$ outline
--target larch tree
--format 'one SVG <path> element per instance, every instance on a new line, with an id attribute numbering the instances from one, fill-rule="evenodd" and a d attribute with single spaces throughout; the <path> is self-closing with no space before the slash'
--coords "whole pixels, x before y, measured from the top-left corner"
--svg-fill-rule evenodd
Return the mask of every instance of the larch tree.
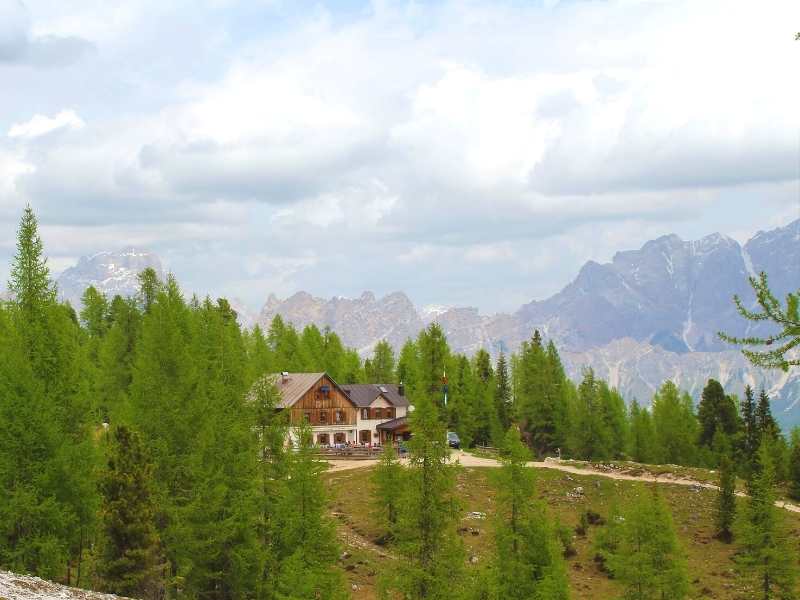
<path id="1" fill-rule="evenodd" d="M 404 486 L 404 470 L 398 459 L 392 443 L 387 443 L 384 447 L 372 477 L 374 504 L 374 512 L 377 522 L 380 523 L 385 532 L 384 539 L 393 539 L 397 525 L 400 501 L 400 496 L 403 492 Z"/>
<path id="2" fill-rule="evenodd" d="M 656 457 L 655 436 L 655 431 L 650 412 L 647 408 L 639 406 L 638 402 L 634 400 L 631 405 L 630 410 L 630 439 L 629 452 L 633 460 L 642 463 L 650 463 L 654 462 Z"/>
<path id="3" fill-rule="evenodd" d="M 373 358 L 371 362 L 371 369 L 366 374 L 368 381 L 374 383 L 390 383 L 394 382 L 395 374 L 395 359 L 394 352 L 390 344 L 386 340 L 382 340 L 377 343 L 373 352 Z"/>
<path id="4" fill-rule="evenodd" d="M 680 600 L 686 597 L 688 590 L 688 581 L 684 554 L 679 546 L 668 507 L 654 487 L 652 490 L 641 490 L 637 499 L 626 513 L 620 527 L 619 544 L 610 561 L 612 571 L 625 589 L 624 598 L 631 600 Z"/>
<path id="5" fill-rule="evenodd" d="M 278 518 L 281 524 L 275 549 L 278 553 L 279 566 L 276 575 L 276 597 L 283 600 L 300 600 L 311 598 L 322 600 L 343 600 L 348 598 L 341 572 L 336 567 L 338 552 L 335 528 L 327 514 L 327 496 L 321 474 L 327 466 L 316 457 L 310 426 L 305 424 L 296 429 L 297 451 L 290 456 L 284 495 L 278 507 Z"/>
<path id="6" fill-rule="evenodd" d="M 693 403 L 688 394 L 682 393 L 673 382 L 668 380 L 659 389 L 654 396 L 652 406 L 652 415 L 656 438 L 656 451 L 658 463 L 689 465 L 695 464 L 697 452 L 696 442 L 697 438 L 697 420 L 693 411 Z"/>
<path id="7" fill-rule="evenodd" d="M 784 523 L 781 511 L 775 505 L 775 477 L 771 454 L 766 444 L 762 443 L 758 456 L 757 470 L 749 486 L 749 497 L 743 517 L 739 538 L 742 549 L 737 558 L 738 565 L 740 572 L 750 584 L 748 589 L 750 597 L 762 600 L 782 600 L 796 597 L 796 572 L 797 554 L 789 540 L 789 535 Z"/>
<path id="8" fill-rule="evenodd" d="M 800 290 L 787 294 L 785 308 L 769 288 L 768 279 L 766 272 L 761 272 L 758 278 L 750 276 L 749 280 L 761 311 L 753 311 L 747 308 L 739 296 L 733 296 L 737 310 L 744 319 L 757 323 L 768 322 L 780 330 L 765 337 L 748 336 L 740 337 L 719 333 L 721 339 L 732 344 L 751 347 L 743 348 L 742 352 L 754 366 L 770 369 L 780 369 L 786 372 L 792 366 L 800 366 L 800 358 L 791 358 L 791 351 L 800 344 Z M 752 349 L 776 346 L 774 349 L 762 350 Z"/>
<path id="9" fill-rule="evenodd" d="M 546 514 L 543 503 L 536 499 L 535 478 L 533 470 L 525 464 L 531 457 L 529 451 L 522 442 L 518 430 L 512 426 L 505 436 L 501 451 L 502 466 L 496 474 L 494 484 L 496 495 L 495 555 L 492 566 L 494 593 L 495 598 L 526 600 L 532 598 L 556 600 L 569 598 L 568 582 L 561 548 Z"/>
<path id="10" fill-rule="evenodd" d="M 411 414 L 411 425 L 414 435 L 408 443 L 409 461 L 405 490 L 400 508 L 396 536 L 398 550 L 403 558 L 396 572 L 385 576 L 380 584 L 383 589 L 398 591 L 404 599 L 412 600 L 457 598 L 462 591 L 461 583 L 464 570 L 464 553 L 463 544 L 456 531 L 459 509 L 455 488 L 457 467 L 448 461 L 449 451 L 445 443 L 445 429 L 434 401 L 424 394 L 413 400 L 416 408 Z"/>
<path id="11" fill-rule="evenodd" d="M 791 498 L 796 501 L 800 501 L 800 427 L 795 427 L 791 433 L 791 446 L 788 473 L 788 483 L 789 481 L 788 491 Z"/>

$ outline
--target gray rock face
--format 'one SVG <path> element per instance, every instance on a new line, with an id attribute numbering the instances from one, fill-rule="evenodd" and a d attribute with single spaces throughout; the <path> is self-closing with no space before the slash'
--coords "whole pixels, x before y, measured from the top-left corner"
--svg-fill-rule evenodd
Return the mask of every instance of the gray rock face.
<path id="1" fill-rule="evenodd" d="M 104 293 L 110 298 L 116 295 L 131 297 L 138 292 L 139 286 L 137 277 L 140 272 L 151 266 L 163 278 L 163 273 L 160 259 L 154 254 L 147 251 L 133 248 L 127 248 L 117 252 L 101 252 L 89 257 L 82 257 L 76 265 L 65 270 L 56 280 L 60 298 L 68 301 L 76 308 L 80 306 L 80 299 L 87 287 L 92 286 Z"/>
<path id="2" fill-rule="evenodd" d="M 640 250 L 617 253 L 610 264 L 587 263 L 574 281 L 563 290 L 548 300 L 530 303 L 519 310 L 517 316 L 528 329 L 539 327 L 561 341 L 566 349 L 577 351 L 604 345 L 614 340 L 626 337 L 649 342 L 675 352 L 724 350 L 725 346 L 716 335 L 719 330 L 742 335 L 746 325 L 738 315 L 731 299 L 734 293 L 749 301 L 753 297 L 747 281 L 748 269 L 741 246 L 730 238 L 715 234 L 696 241 L 685 242 L 672 234 L 647 243 Z"/>
<path id="3" fill-rule="evenodd" d="M 408 297 L 403 292 L 395 292 L 378 299 L 373 293 L 366 291 L 357 299 L 337 297 L 328 300 L 311 296 L 305 292 L 299 292 L 282 301 L 271 295 L 263 309 L 258 320 L 262 327 L 268 327 L 275 315 L 279 314 L 299 328 L 312 323 L 323 329 L 329 327 L 340 335 L 344 344 L 356 348 L 363 354 L 370 354 L 377 341 L 385 339 L 398 349 L 409 337 L 414 337 L 423 326 L 422 320 Z"/>

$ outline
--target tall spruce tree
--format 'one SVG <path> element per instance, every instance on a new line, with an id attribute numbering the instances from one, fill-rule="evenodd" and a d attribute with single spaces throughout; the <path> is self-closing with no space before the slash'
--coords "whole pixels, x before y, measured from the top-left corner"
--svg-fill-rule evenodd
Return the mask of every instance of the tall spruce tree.
<path id="1" fill-rule="evenodd" d="M 741 445 L 743 457 L 743 468 L 744 474 L 748 476 L 756 459 L 758 448 L 760 443 L 760 439 L 757 420 L 756 407 L 752 387 L 746 384 L 744 392 L 744 399 L 741 406 L 742 422 L 742 440 Z"/>
<path id="2" fill-rule="evenodd" d="M 156 511 L 152 488 L 153 467 L 137 433 L 124 426 L 114 428 L 107 468 L 100 481 L 102 496 L 102 549 L 98 569 L 104 591 L 131 597 L 156 600 L 162 597 L 165 586 L 159 536 L 155 525 Z"/>
<path id="3" fill-rule="evenodd" d="M 762 387 L 756 409 L 756 423 L 759 442 L 766 436 L 773 439 L 780 435 L 780 429 L 772 414 L 770 402 L 769 398 L 764 388 Z"/>
<path id="4" fill-rule="evenodd" d="M 508 430 L 512 422 L 513 416 L 512 393 L 508 363 L 502 351 L 497 361 L 496 369 L 495 404 L 495 408 L 500 424 L 504 431 Z"/>
<path id="5" fill-rule="evenodd" d="M 523 342 L 519 355 L 518 365 L 514 372 L 514 378 L 519 381 L 515 397 L 517 404 L 516 411 L 523 431 L 536 453 L 541 456 L 551 453 L 565 444 L 566 404 L 563 392 L 563 374 L 557 354 L 548 353 L 543 346 L 539 331 L 535 330 L 531 340 Z"/>
<path id="6" fill-rule="evenodd" d="M 703 390 L 698 408 L 699 436 L 698 445 L 711 448 L 715 435 L 718 431 L 729 437 L 734 436 L 738 428 L 738 417 L 736 407 L 731 397 L 726 395 L 720 383 L 713 379 L 709 379 Z"/>
<path id="7" fill-rule="evenodd" d="M 717 538 L 727 543 L 731 543 L 733 536 L 733 528 L 736 511 L 735 491 L 736 485 L 736 472 L 731 455 L 732 451 L 730 445 L 725 437 L 718 433 L 715 448 L 719 457 L 719 471 L 718 490 L 714 515 L 715 533 Z"/>

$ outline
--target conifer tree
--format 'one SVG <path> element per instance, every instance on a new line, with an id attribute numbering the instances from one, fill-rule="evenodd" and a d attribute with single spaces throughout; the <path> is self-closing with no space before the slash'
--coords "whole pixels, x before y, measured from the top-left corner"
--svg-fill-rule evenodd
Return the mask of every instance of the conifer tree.
<path id="1" fill-rule="evenodd" d="M 268 345 L 267 340 L 260 326 L 256 324 L 251 332 L 247 341 L 248 359 L 250 373 L 249 377 L 250 381 L 255 381 L 268 374 L 272 374 L 276 372 L 274 354 Z"/>
<path id="2" fill-rule="evenodd" d="M 149 313 L 151 307 L 163 285 L 156 272 L 152 267 L 148 267 L 138 275 L 139 289 L 138 299 L 142 308 L 145 313 Z"/>
<path id="3" fill-rule="evenodd" d="M 786 371 L 792 366 L 800 366 L 800 359 L 791 357 L 790 351 L 800 344 L 800 292 L 787 293 L 785 310 L 769 288 L 767 274 L 761 271 L 758 278 L 750 276 L 749 281 L 755 293 L 761 312 L 755 312 L 748 309 L 738 296 L 734 296 L 735 305 L 741 316 L 752 322 L 769 322 L 780 327 L 780 331 L 765 338 L 751 337 L 740 338 L 720 332 L 719 337 L 729 343 L 754 347 L 772 346 L 779 341 L 779 345 L 773 349 L 762 351 L 744 348 L 742 352 L 753 365 L 768 368 L 779 368 Z"/>
<path id="4" fill-rule="evenodd" d="M 324 369 L 336 382 L 345 383 L 349 382 L 346 373 L 348 369 L 346 351 L 338 335 L 326 327 L 324 334 L 324 350 L 323 363 Z"/>
<path id="5" fill-rule="evenodd" d="M 659 389 L 654 396 L 652 406 L 652 415 L 656 436 L 657 458 L 660 463 L 687 465 L 695 465 L 696 458 L 697 420 L 694 414 L 692 401 L 688 394 L 680 392 L 673 382 L 668 380 Z"/>
<path id="6" fill-rule="evenodd" d="M 600 383 L 595 377 L 593 370 L 587 369 L 578 390 L 578 399 L 576 419 L 575 439 L 573 445 L 579 457 L 588 460 L 605 460 L 611 458 L 613 454 L 613 433 L 605 416 L 605 411 L 603 393 Z"/>
<path id="7" fill-rule="evenodd" d="M 403 383 L 406 389 L 406 395 L 410 397 L 415 396 L 419 388 L 420 384 L 419 352 L 415 342 L 409 339 L 403 345 L 398 358 L 396 378 L 398 382 Z"/>
<path id="8" fill-rule="evenodd" d="M 715 434 L 719 431 L 729 437 L 735 434 L 738 428 L 738 418 L 735 404 L 730 397 L 726 396 L 720 382 L 710 378 L 703 390 L 698 408 L 699 436 L 699 445 L 711 448 Z"/>
<path id="9" fill-rule="evenodd" d="M 0 554 L 8 553 L 8 564 L 20 565 L 26 570 L 71 582 L 73 573 L 80 570 L 86 540 L 95 520 L 97 499 L 94 467 L 98 458 L 90 436 L 91 415 L 88 382 L 91 378 L 88 358 L 74 311 L 69 306 L 56 304 L 56 287 L 50 279 L 36 217 L 27 206 L 18 229 L 17 252 L 13 259 L 9 287 L 15 298 L 7 305 L 6 335 L 14 350 L 9 362 L 19 371 L 9 373 L 9 388 L 0 408 L 6 418 L 1 429 L 22 437 L 6 437 L 8 456 L 19 463 L 19 475 L 12 478 L 0 512 L 0 520 L 10 525 L 6 548 Z M 32 439 L 31 435 L 42 435 L 40 442 Z"/>
<path id="10" fill-rule="evenodd" d="M 744 392 L 744 400 L 741 407 L 742 419 L 742 448 L 745 476 L 749 474 L 755 461 L 760 441 L 756 411 L 752 387 L 746 384 Z"/>
<path id="11" fill-rule="evenodd" d="M 109 312 L 110 325 L 99 346 L 97 376 L 95 388 L 97 395 L 96 402 L 102 417 L 107 421 L 116 422 L 125 411 L 133 375 L 133 364 L 142 316 L 133 300 L 115 296 L 110 305 Z"/>
<path id="12" fill-rule="evenodd" d="M 444 332 L 439 324 L 434 322 L 419 333 L 416 345 L 419 353 L 419 387 L 418 392 L 425 395 L 429 399 L 434 402 L 440 410 L 444 404 L 443 378 L 450 353 Z"/>
<path id="13" fill-rule="evenodd" d="M 610 563 L 612 571 L 625 589 L 625 598 L 632 600 L 679 600 L 685 598 L 688 591 L 688 582 L 684 555 L 678 543 L 669 509 L 654 487 L 652 490 L 642 490 L 621 524 L 619 542 L 616 553 L 612 555 Z"/>
<path id="14" fill-rule="evenodd" d="M 655 461 L 656 454 L 655 441 L 655 431 L 650 413 L 648 409 L 639 406 L 638 402 L 634 400 L 631 405 L 630 412 L 630 452 L 631 458 L 635 461 L 643 463 L 651 463 Z"/>
<path id="15" fill-rule="evenodd" d="M 495 402 L 495 409 L 503 431 L 507 431 L 510 426 L 513 415 L 511 384 L 509 374 L 508 364 L 505 355 L 501 352 L 497 362 L 496 371 Z"/>
<path id="16" fill-rule="evenodd" d="M 38 231 L 38 221 L 29 205 L 24 211 L 17 234 L 17 251 L 12 263 L 8 289 L 14 295 L 14 300 L 30 326 L 41 323 L 44 318 L 44 312 L 47 306 L 52 305 L 56 299 L 56 288 L 50 277 L 47 259 L 44 255 L 44 246 Z"/>
<path id="17" fill-rule="evenodd" d="M 324 363 L 324 349 L 325 343 L 322 334 L 317 326 L 312 323 L 304 327 L 300 337 L 300 345 L 299 349 L 300 355 L 300 370 L 309 372 L 330 371 Z M 339 369 L 337 369 L 337 377 Z"/>
<path id="18" fill-rule="evenodd" d="M 763 387 L 759 395 L 759 399 L 756 410 L 756 423 L 759 442 L 766 436 L 773 439 L 780 435 L 780 429 L 771 412 L 770 400 Z"/>
<path id="19" fill-rule="evenodd" d="M 774 468 L 767 444 L 763 443 L 759 450 L 757 470 L 749 486 L 749 498 L 743 518 L 742 529 L 739 535 L 742 550 L 738 558 L 738 565 L 741 573 L 751 584 L 750 593 L 751 597 L 766 600 L 796 598 L 796 568 L 797 558 L 796 551 L 790 543 L 780 510 L 775 507 Z"/>
<path id="20" fill-rule="evenodd" d="M 153 468 L 137 433 L 124 426 L 114 428 L 110 455 L 107 468 L 100 482 L 102 494 L 102 552 L 98 568 L 104 591 L 131 597 L 155 599 L 162 597 L 164 585 L 160 552 L 160 541 L 155 525 L 156 510 L 152 489 Z"/>
<path id="21" fill-rule="evenodd" d="M 320 477 L 326 466 L 316 458 L 310 426 L 304 424 L 297 429 L 296 434 L 298 441 L 297 452 L 290 454 L 289 474 L 286 480 L 285 491 L 278 508 L 280 525 L 279 538 L 276 545 L 280 561 L 276 584 L 278 598 L 297 600 L 312 598 L 323 600 L 343 600 L 347 597 L 342 576 L 335 564 L 338 557 L 335 528 L 327 515 L 325 487 Z"/>
<path id="22" fill-rule="evenodd" d="M 516 412 L 523 430 L 536 453 L 540 456 L 554 452 L 556 448 L 563 447 L 566 440 L 566 406 L 563 383 L 564 377 L 557 354 L 550 354 L 545 350 L 539 333 L 536 329 L 531 340 L 523 343 L 519 355 L 519 362 L 513 377 L 519 382 L 515 397 L 517 403 Z M 553 345 L 552 352 L 556 351 Z"/>
<path id="23" fill-rule="evenodd" d="M 373 354 L 373 359 L 371 362 L 371 368 L 367 371 L 366 376 L 369 382 L 378 383 L 390 383 L 394 382 L 395 372 L 395 359 L 393 350 L 390 344 L 385 340 L 381 340 L 376 345 Z"/>
<path id="24" fill-rule="evenodd" d="M 714 519 L 717 538 L 727 543 L 731 543 L 733 536 L 733 527 L 736 511 L 735 495 L 736 479 L 736 473 L 732 459 L 730 445 L 721 434 L 717 434 L 716 450 L 719 456 L 719 473 L 718 490 L 715 509 Z"/>
<path id="25" fill-rule="evenodd" d="M 484 409 L 482 391 L 471 364 L 467 357 L 462 355 L 451 356 L 448 369 L 450 374 L 448 384 L 448 405 L 446 411 L 448 419 L 448 428 L 458 433 L 462 446 L 468 447 L 477 444 L 487 445 L 490 437 L 490 421 L 489 416 Z"/>
<path id="26" fill-rule="evenodd" d="M 792 430 L 791 439 L 791 447 L 788 470 L 788 489 L 789 495 L 793 500 L 800 501 L 800 428 L 797 427 Z"/>
<path id="27" fill-rule="evenodd" d="M 413 400 L 416 410 L 411 415 L 411 428 L 415 432 L 409 443 L 409 464 L 403 501 L 400 508 L 396 537 L 399 551 L 403 558 L 395 574 L 387 574 L 382 585 L 391 590 L 397 590 L 407 600 L 458 598 L 464 565 L 463 545 L 456 531 L 459 508 L 455 492 L 456 466 L 448 462 L 449 451 L 444 442 L 446 432 L 434 401 L 422 394 Z"/>
<path id="28" fill-rule="evenodd" d="M 495 478 L 495 487 L 497 494 L 497 512 L 495 532 L 496 555 L 493 564 L 496 598 L 526 600 L 530 598 L 565 599 L 569 597 L 568 584 L 561 550 L 541 502 L 535 499 L 535 479 L 533 470 L 525 464 L 530 458 L 530 453 L 521 441 L 518 431 L 513 426 L 505 435 L 501 456 L 503 463 Z"/>
<path id="29" fill-rule="evenodd" d="M 374 494 L 375 513 L 378 521 L 385 531 L 385 539 L 392 539 L 397 526 L 399 505 L 404 482 L 402 466 L 399 462 L 392 443 L 387 443 L 384 447 L 372 478 Z"/>

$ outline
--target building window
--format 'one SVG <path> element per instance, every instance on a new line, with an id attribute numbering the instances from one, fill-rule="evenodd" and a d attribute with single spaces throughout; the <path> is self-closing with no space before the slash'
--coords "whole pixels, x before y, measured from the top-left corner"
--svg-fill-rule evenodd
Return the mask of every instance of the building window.
<path id="1" fill-rule="evenodd" d="M 318 435 L 318 445 L 323 446 L 328 446 L 330 442 L 329 434 L 326 433 L 322 433 Z"/>
<path id="2" fill-rule="evenodd" d="M 367 408 L 363 408 L 361 412 L 361 416 L 362 420 L 369 420 L 369 409 Z"/>
<path id="3" fill-rule="evenodd" d="M 386 408 L 385 411 L 385 418 L 389 419 L 393 419 L 395 416 L 395 409 L 393 408 Z"/>
<path id="4" fill-rule="evenodd" d="M 323 410 L 319 412 L 319 422 L 323 424 L 327 423 L 328 418 L 328 414 L 327 411 Z"/>
<path id="5" fill-rule="evenodd" d="M 379 407 L 374 409 L 374 418 L 377 419 L 381 419 L 382 417 L 382 409 Z"/>
<path id="6" fill-rule="evenodd" d="M 304 421 L 307 423 L 311 423 L 311 412 L 305 412 L 303 413 Z"/>
<path id="7" fill-rule="evenodd" d="M 359 431 L 359 441 L 364 444 L 370 443 L 371 439 L 371 434 L 370 430 L 363 430 Z"/>
<path id="8" fill-rule="evenodd" d="M 338 423 L 343 423 L 345 420 L 344 415 L 344 411 L 340 410 L 336 410 L 335 413 L 335 422 Z"/>

